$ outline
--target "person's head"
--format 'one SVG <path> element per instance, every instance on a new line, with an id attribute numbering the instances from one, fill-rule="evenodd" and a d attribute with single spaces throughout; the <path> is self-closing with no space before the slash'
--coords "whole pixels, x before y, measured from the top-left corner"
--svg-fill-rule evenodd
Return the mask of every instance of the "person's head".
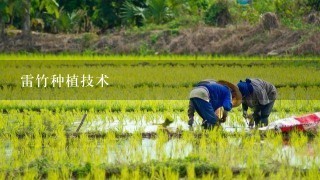
<path id="1" fill-rule="evenodd" d="M 233 84 L 227 81 L 223 80 L 219 80 L 218 82 L 217 80 L 217 83 L 225 86 L 230 90 L 232 97 L 232 107 L 236 107 L 240 105 L 242 101 L 242 98 L 241 93 L 236 85 Z"/>
<path id="2" fill-rule="evenodd" d="M 243 97 L 246 97 L 253 93 L 253 86 L 251 85 L 251 81 L 250 79 L 246 79 L 246 81 L 244 81 L 240 80 L 240 81 L 237 85 Z"/>

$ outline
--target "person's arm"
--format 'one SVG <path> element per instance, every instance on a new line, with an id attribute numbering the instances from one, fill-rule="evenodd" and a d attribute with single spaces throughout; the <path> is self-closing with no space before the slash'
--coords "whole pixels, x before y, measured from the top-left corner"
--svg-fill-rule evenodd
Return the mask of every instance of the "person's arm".
<path id="1" fill-rule="evenodd" d="M 248 112 L 247 114 L 248 108 L 248 106 L 246 102 L 244 100 L 242 103 L 242 108 L 243 116 L 244 118 L 248 118 Z"/>
<path id="2" fill-rule="evenodd" d="M 243 111 L 247 111 L 248 110 L 248 106 L 246 102 L 244 101 L 243 100 L 242 107 Z"/>
<path id="3" fill-rule="evenodd" d="M 232 103 L 231 92 L 230 94 L 229 89 L 225 96 L 223 103 L 223 107 L 225 111 L 230 111 L 232 108 Z"/>
<path id="4" fill-rule="evenodd" d="M 228 116 L 228 112 L 227 111 L 223 111 L 223 115 L 220 121 L 222 123 L 226 122 L 227 116 Z"/>
<path id="5" fill-rule="evenodd" d="M 188 115 L 189 118 L 188 125 L 192 126 L 194 121 L 194 115 L 195 109 L 193 104 L 191 100 L 189 100 Z"/>

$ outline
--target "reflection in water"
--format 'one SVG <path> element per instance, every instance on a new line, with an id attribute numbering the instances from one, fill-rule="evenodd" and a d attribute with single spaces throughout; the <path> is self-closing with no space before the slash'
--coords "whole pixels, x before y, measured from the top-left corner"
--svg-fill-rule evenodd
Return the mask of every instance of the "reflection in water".
<path id="1" fill-rule="evenodd" d="M 297 151 L 294 147 L 287 145 L 283 146 L 283 148 L 279 149 L 277 149 L 275 156 L 274 155 L 273 159 L 281 162 L 284 162 L 291 166 L 298 167 L 305 169 L 311 168 L 314 164 L 315 165 L 318 167 L 320 167 L 320 159 L 319 154 L 317 157 L 314 153 L 313 147 L 309 144 L 307 146 L 307 150 L 303 152 L 303 154 L 297 152 Z"/>
<path id="2" fill-rule="evenodd" d="M 184 140 L 178 139 L 171 139 L 164 143 L 162 147 L 157 147 L 157 140 L 151 139 L 143 138 L 140 145 L 137 146 L 132 144 L 129 140 L 125 140 L 117 144 L 114 148 L 110 148 L 109 151 L 107 159 L 108 163 L 129 163 L 141 161 L 146 162 L 152 160 L 158 160 L 162 158 L 169 159 L 174 159 L 187 157 L 191 153 L 193 149 L 192 144 Z"/>
<path id="3" fill-rule="evenodd" d="M 103 145 L 98 143 L 94 152 L 96 156 L 103 156 L 104 162 L 111 164 L 126 164 L 140 162 L 147 162 L 153 160 L 158 160 L 160 161 L 170 159 L 184 158 L 194 154 L 199 155 L 199 152 L 203 152 L 201 148 L 197 143 L 188 141 L 180 138 L 174 138 L 160 142 L 159 143 L 159 138 L 153 139 L 144 138 L 140 139 L 129 138 L 115 141 L 113 144 L 105 144 Z M 320 167 L 320 158 L 319 154 L 314 152 L 313 144 L 309 144 L 305 147 L 294 148 L 294 147 L 286 145 L 282 147 L 274 147 L 273 145 L 266 142 L 256 143 L 259 144 L 263 147 L 256 160 L 262 160 L 270 162 L 278 162 L 287 165 L 307 169 L 314 167 L 312 166 Z M 230 158 L 236 157 L 230 165 L 244 168 L 247 166 L 246 162 L 238 158 L 249 156 L 251 151 L 248 151 L 249 154 L 245 153 L 238 153 L 243 151 L 242 147 L 243 143 L 241 138 L 227 137 L 226 140 L 228 149 L 221 148 L 220 151 L 226 151 L 230 152 L 229 157 Z M 13 152 L 18 153 L 19 147 L 15 148 L 9 140 L 4 142 L 5 144 L 4 149 L 1 150 L 4 154 L 3 159 L 9 162 L 16 158 L 17 154 L 13 156 Z M 76 151 L 73 149 L 68 149 L 65 151 Z M 226 155 L 222 154 L 217 159 L 221 158 L 221 157 Z M 270 149 L 271 153 L 267 151 Z M 92 141 L 96 141 L 93 138 Z M 53 147 L 47 147 L 52 149 Z"/>
<path id="4" fill-rule="evenodd" d="M 199 155 L 204 152 L 198 144 L 200 140 L 196 139 L 197 142 L 192 142 L 179 138 L 166 139 L 162 140 L 159 137 L 154 139 L 141 138 L 136 138 L 118 139 L 114 142 L 100 143 L 104 140 L 94 139 L 90 139 L 87 141 L 99 141 L 98 145 L 93 147 L 97 151 L 91 152 L 98 156 L 102 156 L 104 162 L 112 164 L 124 163 L 147 162 L 151 160 L 159 160 L 184 158 L 194 154 Z M 320 155 L 312 148 L 312 144 L 308 144 L 308 147 L 299 147 L 299 149 L 286 145 L 282 147 L 275 147 L 272 143 L 264 142 L 254 142 L 262 147 L 258 155 L 257 159 L 273 162 L 274 161 L 296 167 L 306 168 L 310 168 L 314 165 L 320 168 Z M 110 131 L 129 132 L 156 132 L 159 125 L 152 124 L 144 118 L 135 122 L 128 119 L 119 121 L 121 120 L 114 119 L 110 121 L 99 119 L 92 122 L 86 122 L 81 132 L 92 131 L 101 131 L 106 132 Z M 245 142 L 239 137 L 225 137 L 226 143 L 226 147 L 221 147 L 213 145 L 208 145 L 209 151 L 214 150 L 215 146 L 219 150 L 215 152 L 208 152 L 214 159 L 209 159 L 215 162 L 217 160 L 231 159 L 230 165 L 236 165 L 243 168 L 250 165 L 241 156 L 248 156 L 252 150 L 249 150 L 247 154 L 245 149 L 241 149 Z M 19 148 L 15 149 L 10 140 L 2 141 L 4 145 L 2 151 L 4 156 L 8 161 L 15 158 L 13 154 L 19 152 Z M 230 132 L 243 131 L 248 132 L 250 130 L 245 123 L 241 124 L 234 123 L 226 123 L 221 126 L 225 131 Z M 179 117 L 167 128 L 174 133 L 177 129 L 189 131 L 189 127 L 186 122 L 182 120 Z M 201 128 L 201 121 L 196 119 L 194 130 Z M 71 148 L 66 148 L 66 151 L 75 151 L 76 146 Z M 152 122 L 158 124 L 163 123 L 159 120 Z M 79 143 L 80 139 L 74 139 L 74 141 Z M 46 151 L 47 146 L 42 151 Z M 23 142 L 23 139 L 18 140 Z M 214 156 L 218 154 L 217 158 Z"/>
<path id="5" fill-rule="evenodd" d="M 124 132 L 128 133 L 141 132 L 157 132 L 159 125 L 156 124 L 160 124 L 164 121 L 160 119 L 159 120 L 155 120 L 151 124 L 149 120 L 149 122 L 143 117 L 138 121 L 133 121 L 128 118 L 125 118 L 121 120 L 117 119 L 113 119 L 112 121 L 103 120 L 102 117 L 97 117 L 99 118 L 91 122 L 86 122 L 84 126 L 81 130 L 81 132 L 96 131 L 106 132 L 111 131 Z M 220 126 L 227 132 L 231 132 L 244 131 L 249 132 L 250 130 L 246 123 L 239 124 L 241 123 L 228 121 Z M 190 130 L 190 128 L 186 121 L 182 120 L 180 117 L 176 117 L 175 121 L 166 128 L 171 132 L 176 132 L 178 129 L 186 131 Z M 201 130 L 201 120 L 195 118 L 195 122 L 192 130 Z M 73 127 L 77 127 L 80 122 L 75 122 Z"/>
<path id="6" fill-rule="evenodd" d="M 130 163 L 140 161 L 146 162 L 152 160 L 156 160 L 182 158 L 186 157 L 194 153 L 199 151 L 198 147 L 193 147 L 195 145 L 182 139 L 171 139 L 165 142 L 161 148 L 157 144 L 157 140 L 151 139 L 142 139 L 141 143 L 137 145 L 132 144 L 129 140 L 122 140 L 118 142 L 116 146 L 108 149 L 108 157 L 106 157 L 107 162 L 112 163 Z M 159 126 L 154 124 L 161 124 L 163 120 L 154 120 L 153 124 L 149 122 L 143 117 L 139 121 L 135 122 L 130 120 L 131 119 L 119 120 L 115 119 L 111 122 L 99 119 L 87 124 L 82 130 L 82 132 L 91 131 L 101 131 L 106 132 L 110 131 L 127 132 L 132 133 L 137 132 L 156 132 Z M 286 145 L 282 147 L 275 147 L 271 144 L 265 144 L 265 142 L 261 142 L 261 146 L 270 146 L 273 154 L 268 157 L 272 161 L 276 161 L 281 163 L 285 163 L 291 166 L 306 168 L 310 168 L 314 164 L 320 167 L 320 159 L 319 155 L 315 155 L 311 145 L 308 149 L 306 153 L 301 153 L 301 149 L 297 150 L 293 147 Z M 221 125 L 225 132 L 249 132 L 250 130 L 246 123 L 232 122 L 228 121 Z M 175 121 L 166 128 L 171 132 L 179 130 L 189 131 L 190 129 L 186 121 L 180 119 L 180 117 L 176 117 Z M 242 142 L 240 138 L 227 137 L 229 149 L 235 148 L 239 150 L 238 146 L 241 146 Z M 201 120 L 195 119 L 193 130 L 199 130 L 201 127 Z M 245 162 L 242 164 L 237 164 L 241 167 L 247 167 Z"/>

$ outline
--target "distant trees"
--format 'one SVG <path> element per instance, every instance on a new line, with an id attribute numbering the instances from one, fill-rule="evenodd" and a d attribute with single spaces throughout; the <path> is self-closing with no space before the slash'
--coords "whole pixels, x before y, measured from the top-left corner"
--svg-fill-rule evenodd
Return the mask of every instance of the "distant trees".
<path id="1" fill-rule="evenodd" d="M 134 25 L 141 26 L 143 25 L 146 18 L 145 19 L 146 8 L 135 5 L 134 3 L 130 1 L 126 1 L 121 8 L 120 16 L 123 22 L 124 23 L 128 25 Z"/>
<path id="2" fill-rule="evenodd" d="M 0 0 L 0 36 L 2 39 L 5 35 L 5 27 L 8 26 L 15 28 L 22 29 L 24 37 L 30 36 L 31 30 L 35 30 L 56 33 L 62 32 L 71 33 L 87 32 L 95 30 L 102 31 L 116 27 L 125 26 L 143 26 L 147 24 L 162 24 L 181 19 L 190 19 L 201 20 L 207 22 L 215 22 L 215 20 L 210 18 L 216 16 L 204 17 L 212 11 L 212 5 L 221 1 L 228 4 L 228 8 L 231 15 L 235 22 L 247 21 L 254 22 L 259 18 L 260 14 L 267 12 L 276 12 L 280 17 L 291 18 L 304 15 L 311 11 L 320 11 L 320 0 L 259 0 L 253 1 L 252 5 L 248 7 L 241 7 L 237 4 L 237 0 L 232 1 L 228 0 Z"/>
<path id="3" fill-rule="evenodd" d="M 8 13 L 8 0 L 4 0 L 0 2 L 0 40 L 4 39 L 5 33 L 5 22 L 8 21 L 9 18 Z"/>
<path id="4" fill-rule="evenodd" d="M 174 19 L 180 16 L 194 15 L 195 16 L 201 16 L 202 11 L 208 7 L 208 0 L 149 0 L 141 1 L 127 0 L 121 8 L 120 18 L 123 20 L 121 21 L 126 23 L 131 22 L 128 24 L 141 25 L 141 21 L 144 21 L 146 23 L 162 24 Z"/>
<path id="5" fill-rule="evenodd" d="M 17 6 L 17 0 L 1 0 L 0 3 L 0 39 L 3 39 L 5 36 L 5 25 L 12 20 L 12 19 L 14 12 L 14 8 L 16 4 Z"/>
<path id="6" fill-rule="evenodd" d="M 120 13 L 120 9 L 124 3 L 126 1 L 124 0 L 97 0 L 97 5 L 95 10 L 94 11 L 93 16 L 93 20 L 94 24 L 98 27 L 103 31 L 109 28 L 112 28 L 121 25 Z"/>
<path id="7" fill-rule="evenodd" d="M 191 15 L 200 13 L 199 8 L 203 8 L 202 4 L 208 4 L 207 0 L 2 0 L 0 3 L 0 28 L 2 35 L 4 32 L 4 28 L 5 24 L 10 25 L 17 28 L 22 29 L 24 37 L 30 34 L 32 27 L 35 30 L 42 30 L 55 33 L 62 32 L 69 32 L 73 33 L 78 32 L 86 32 L 90 31 L 95 27 L 102 31 L 119 26 L 133 26 L 141 26 L 147 23 L 159 24 L 168 22 L 178 16 L 182 13 Z"/>
<path id="8" fill-rule="evenodd" d="M 308 0 L 308 2 L 307 2 L 309 6 L 311 6 L 313 10 L 318 11 L 320 11 L 320 0 Z"/>
<path id="9" fill-rule="evenodd" d="M 22 30 L 22 35 L 26 38 L 30 37 L 31 29 L 31 16 L 33 16 L 39 12 L 44 12 L 49 14 L 53 14 L 56 16 L 54 17 L 59 17 L 58 4 L 55 0 L 2 0 L 0 3 L 0 22 L 1 38 L 3 38 L 5 34 L 4 29 L 6 23 L 10 23 L 12 26 L 16 17 L 18 20 L 18 25 Z"/>

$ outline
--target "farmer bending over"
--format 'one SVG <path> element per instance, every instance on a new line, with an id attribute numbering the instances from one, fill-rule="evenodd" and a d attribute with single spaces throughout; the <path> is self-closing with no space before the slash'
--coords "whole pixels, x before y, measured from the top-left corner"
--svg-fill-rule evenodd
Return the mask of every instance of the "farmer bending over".
<path id="1" fill-rule="evenodd" d="M 240 91 L 242 95 L 242 99 L 243 117 L 251 119 L 253 119 L 256 126 L 257 127 L 262 125 L 264 126 L 268 125 L 268 118 L 270 114 L 277 96 L 277 92 L 275 86 L 267 82 L 260 79 L 246 79 L 245 81 L 241 81 L 237 84 Z M 247 111 L 249 107 L 253 109 L 253 113 L 252 115 L 248 115 Z M 251 121 L 250 126 L 253 126 L 253 121 Z"/>
<path id="2" fill-rule="evenodd" d="M 221 121 L 225 122 L 227 115 L 226 111 L 230 111 L 234 107 L 241 105 L 241 94 L 238 87 L 229 82 L 221 80 L 217 82 L 213 80 L 204 80 L 199 82 L 190 93 L 190 97 L 188 113 L 189 119 L 188 123 L 191 127 L 194 121 L 194 113 L 195 111 L 200 115 L 203 120 L 202 126 L 206 129 L 212 129 L 217 123 L 218 118 L 215 112 L 218 108 L 223 107 L 224 111 Z"/>

